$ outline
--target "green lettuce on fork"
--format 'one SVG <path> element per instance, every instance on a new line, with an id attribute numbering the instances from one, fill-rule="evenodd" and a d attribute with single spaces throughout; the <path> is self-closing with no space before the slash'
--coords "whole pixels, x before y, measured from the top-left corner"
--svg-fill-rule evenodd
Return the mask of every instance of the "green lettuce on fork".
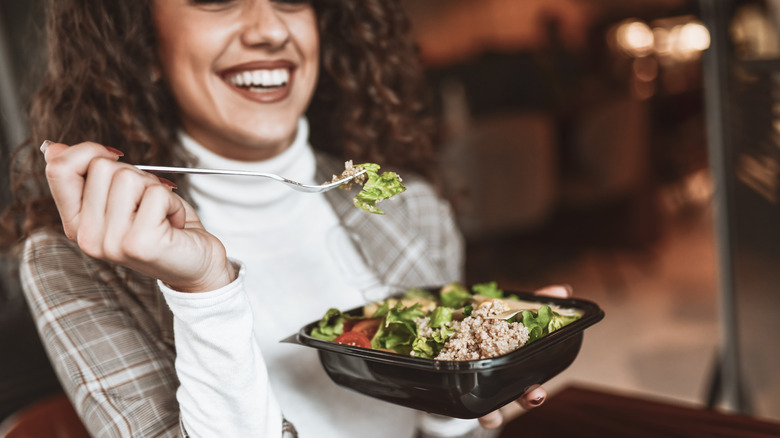
<path id="1" fill-rule="evenodd" d="M 380 168 L 379 164 L 371 163 L 366 163 L 353 166 L 351 160 L 345 163 L 346 170 L 339 176 L 334 175 L 333 180 L 334 181 L 348 177 L 364 169 L 366 173 L 355 179 L 354 182 L 362 185 L 362 189 L 355 197 L 353 201 L 355 206 L 371 213 L 378 214 L 385 214 L 384 211 L 378 208 L 378 204 L 382 201 L 390 198 L 405 191 L 406 189 L 399 175 L 394 172 L 384 172 L 380 175 L 378 172 Z M 351 189 L 352 183 L 341 185 L 340 188 L 347 190 Z"/>

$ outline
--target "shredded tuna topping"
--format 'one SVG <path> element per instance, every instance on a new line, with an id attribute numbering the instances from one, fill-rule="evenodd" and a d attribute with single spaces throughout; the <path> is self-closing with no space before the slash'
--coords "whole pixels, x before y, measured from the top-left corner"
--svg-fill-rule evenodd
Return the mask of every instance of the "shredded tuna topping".
<path id="1" fill-rule="evenodd" d="M 506 310 L 500 301 L 489 301 L 473 311 L 471 315 L 461 321 L 454 321 L 449 324 L 456 332 L 447 341 L 436 359 L 441 360 L 477 360 L 495 357 L 508 353 L 522 346 L 528 341 L 529 331 L 522 323 L 516 322 L 510 323 L 502 319 L 486 319 L 487 316 L 496 315 Z"/>

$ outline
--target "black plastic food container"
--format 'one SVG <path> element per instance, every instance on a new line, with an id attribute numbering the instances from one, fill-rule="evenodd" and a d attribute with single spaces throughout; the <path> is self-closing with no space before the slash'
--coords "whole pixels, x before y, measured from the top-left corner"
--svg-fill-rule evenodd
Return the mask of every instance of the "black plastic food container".
<path id="1" fill-rule="evenodd" d="M 319 321 L 314 321 L 283 342 L 291 342 L 318 349 L 322 365 L 329 376 L 336 384 L 366 395 L 392 403 L 436 414 L 466 419 L 480 417 L 516 399 L 534 384 L 542 384 L 566 369 L 575 359 L 581 347 L 584 329 L 600 321 L 605 315 L 595 303 L 581 299 L 544 297 L 526 293 L 506 292 L 518 296 L 523 300 L 578 310 L 582 314 L 581 318 L 546 336 L 505 355 L 489 359 L 468 361 L 442 361 L 410 357 L 387 352 L 344 345 L 315 338 L 308 335 Z M 362 315 L 362 306 L 346 312 L 355 315 Z"/>

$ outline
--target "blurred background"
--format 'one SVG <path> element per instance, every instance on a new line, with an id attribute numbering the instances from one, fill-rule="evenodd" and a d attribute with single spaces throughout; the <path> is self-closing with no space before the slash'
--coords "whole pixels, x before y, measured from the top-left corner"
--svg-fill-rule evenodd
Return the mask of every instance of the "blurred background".
<path id="1" fill-rule="evenodd" d="M 453 204 L 467 240 L 467 282 L 496 281 L 506 290 L 528 290 L 550 284 L 570 283 L 578 297 L 595 301 L 606 311 L 606 319 L 587 331 L 582 350 L 573 366 L 545 386 L 551 393 L 574 382 L 644 397 L 780 420 L 780 351 L 774 343 L 780 333 L 780 241 L 778 195 L 780 160 L 780 73 L 779 1 L 733 0 L 406 0 L 440 121 L 439 167 L 443 189 Z M 25 138 L 23 107 L 35 83 L 42 49 L 42 1 L 1 0 L 0 7 L 0 158 L 6 164 L 11 150 Z M 21 296 L 11 260 L 4 259 L 0 307 L 0 421 L 12 411 L 58 389 Z M 9 199 L 7 172 L 0 172 L 3 206 Z"/>

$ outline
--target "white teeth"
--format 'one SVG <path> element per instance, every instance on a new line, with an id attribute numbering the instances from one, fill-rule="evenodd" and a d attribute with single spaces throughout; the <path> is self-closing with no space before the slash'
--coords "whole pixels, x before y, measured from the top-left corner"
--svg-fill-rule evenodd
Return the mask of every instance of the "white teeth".
<path id="1" fill-rule="evenodd" d="M 246 71 L 242 73 L 243 79 L 245 85 L 251 85 L 253 82 L 253 73 L 248 71 Z"/>
<path id="2" fill-rule="evenodd" d="M 229 83 L 241 87 L 277 87 L 285 85 L 289 80 L 289 71 L 286 69 L 274 69 L 272 70 L 264 69 L 248 71 L 240 72 L 226 78 Z"/>

